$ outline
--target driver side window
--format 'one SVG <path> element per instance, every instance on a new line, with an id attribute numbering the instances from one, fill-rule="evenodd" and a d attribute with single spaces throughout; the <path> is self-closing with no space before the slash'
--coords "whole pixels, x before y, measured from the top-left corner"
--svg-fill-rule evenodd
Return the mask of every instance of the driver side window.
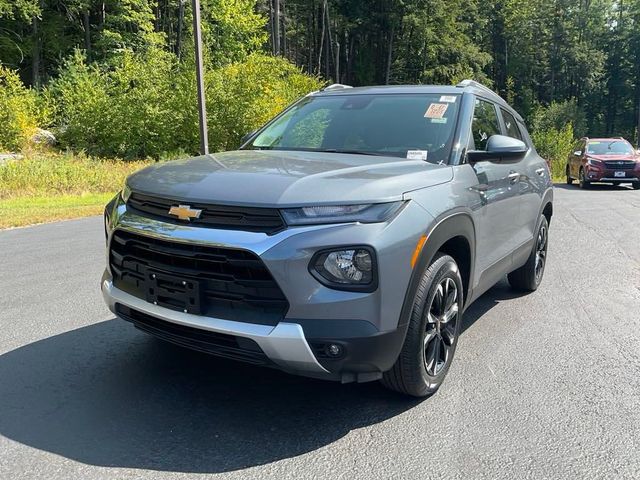
<path id="1" fill-rule="evenodd" d="M 480 99 L 476 99 L 473 119 L 472 124 L 472 139 L 473 145 L 469 145 L 471 149 L 480 150 L 484 151 L 489 137 L 493 135 L 501 133 L 497 114 L 495 106 L 490 102 Z"/>

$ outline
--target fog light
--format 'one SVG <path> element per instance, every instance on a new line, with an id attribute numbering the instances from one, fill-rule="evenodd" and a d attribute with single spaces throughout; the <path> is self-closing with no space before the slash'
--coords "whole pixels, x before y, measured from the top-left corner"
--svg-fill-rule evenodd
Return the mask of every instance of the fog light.
<path id="1" fill-rule="evenodd" d="M 316 254 L 312 260 L 310 267 L 311 272 L 325 284 L 331 286 L 361 289 L 375 288 L 375 258 L 372 250 L 367 247 L 351 247 L 338 250 L 323 251 Z"/>
<path id="2" fill-rule="evenodd" d="M 343 353 L 343 348 L 341 345 L 337 344 L 328 344 L 325 349 L 326 354 L 330 357 L 338 357 L 342 355 Z"/>

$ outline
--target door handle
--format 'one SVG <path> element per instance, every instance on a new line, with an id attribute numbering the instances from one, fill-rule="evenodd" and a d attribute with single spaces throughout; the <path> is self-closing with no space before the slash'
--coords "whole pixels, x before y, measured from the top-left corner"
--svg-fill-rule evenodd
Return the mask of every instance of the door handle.
<path id="1" fill-rule="evenodd" d="M 470 188 L 479 192 L 485 192 L 488 190 L 489 186 L 486 184 L 479 184 L 471 187 Z"/>
<path id="2" fill-rule="evenodd" d="M 509 180 L 511 184 L 515 184 L 519 180 L 520 174 L 516 172 L 513 171 L 509 173 L 507 177 Z"/>
<path id="3" fill-rule="evenodd" d="M 545 170 L 544 168 L 540 168 L 535 170 L 535 173 L 540 176 L 544 176 L 545 172 Z"/>

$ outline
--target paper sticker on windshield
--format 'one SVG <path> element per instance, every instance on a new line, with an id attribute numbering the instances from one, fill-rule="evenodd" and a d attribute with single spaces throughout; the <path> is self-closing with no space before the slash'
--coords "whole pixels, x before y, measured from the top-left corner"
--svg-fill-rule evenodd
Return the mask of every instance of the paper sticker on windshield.
<path id="1" fill-rule="evenodd" d="M 424 116 L 426 118 L 443 118 L 444 115 L 449 105 L 445 103 L 432 103 L 428 108 Z"/>
<path id="2" fill-rule="evenodd" d="M 419 160 L 426 161 L 427 157 L 428 151 L 424 150 L 408 150 L 407 153 L 406 158 L 410 160 Z"/>
<path id="3" fill-rule="evenodd" d="M 456 101 L 456 96 L 454 95 L 445 95 L 441 96 L 439 101 L 442 102 L 455 103 Z"/>
<path id="4" fill-rule="evenodd" d="M 447 122 L 447 118 L 433 118 L 429 120 L 431 121 L 429 122 L 433 123 L 446 124 Z"/>

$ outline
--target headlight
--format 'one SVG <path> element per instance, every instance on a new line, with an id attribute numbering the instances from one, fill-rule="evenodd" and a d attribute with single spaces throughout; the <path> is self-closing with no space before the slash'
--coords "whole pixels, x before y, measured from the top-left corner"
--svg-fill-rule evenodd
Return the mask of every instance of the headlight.
<path id="1" fill-rule="evenodd" d="M 352 222 L 371 223 L 383 222 L 390 218 L 403 206 L 404 202 L 397 202 L 374 204 L 345 205 L 327 206 L 314 206 L 286 209 L 282 210 L 282 214 L 285 220 L 288 225 L 303 225 Z"/>
<path id="2" fill-rule="evenodd" d="M 373 250 L 368 247 L 356 246 L 352 247 L 343 247 L 339 249 L 324 250 L 315 254 L 310 264 L 310 271 L 320 282 L 332 288 L 344 290 L 366 291 L 371 292 L 377 288 L 376 258 Z"/>
<path id="3" fill-rule="evenodd" d="M 126 182 L 125 183 L 121 192 L 120 191 L 120 196 L 124 203 L 126 203 L 128 200 L 131 194 L 131 190 Z"/>
<path id="4" fill-rule="evenodd" d="M 118 195 L 116 195 L 105 207 L 103 215 L 105 238 L 107 241 L 112 228 L 111 223 L 111 218 L 113 211 L 116 206 L 118 199 Z"/>
<path id="5" fill-rule="evenodd" d="M 588 158 L 587 160 L 587 164 L 593 166 L 598 167 L 602 167 L 603 165 L 603 163 L 599 160 L 591 158 Z"/>

